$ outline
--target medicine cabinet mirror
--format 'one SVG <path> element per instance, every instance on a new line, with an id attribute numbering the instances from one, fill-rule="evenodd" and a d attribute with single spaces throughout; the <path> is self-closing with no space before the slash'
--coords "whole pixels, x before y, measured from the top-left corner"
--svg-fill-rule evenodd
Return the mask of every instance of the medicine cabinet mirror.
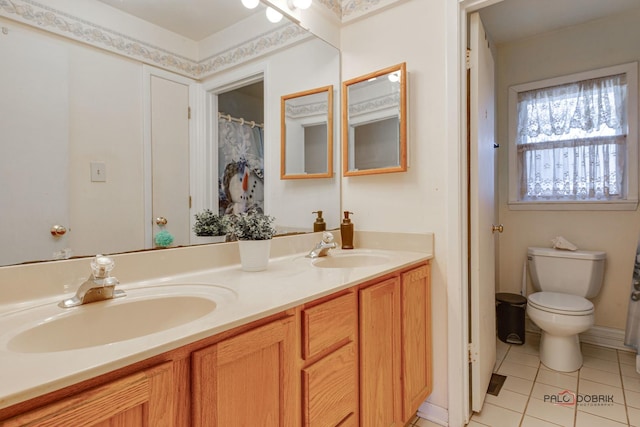
<path id="1" fill-rule="evenodd" d="M 400 172 L 407 171 L 407 122 L 406 63 L 396 65 L 343 82 L 342 101 L 342 113 L 343 175 L 348 176 Z"/>
<path id="2" fill-rule="evenodd" d="M 281 101 L 281 179 L 330 178 L 333 174 L 333 86 L 331 85 L 305 91 L 282 96 Z"/>

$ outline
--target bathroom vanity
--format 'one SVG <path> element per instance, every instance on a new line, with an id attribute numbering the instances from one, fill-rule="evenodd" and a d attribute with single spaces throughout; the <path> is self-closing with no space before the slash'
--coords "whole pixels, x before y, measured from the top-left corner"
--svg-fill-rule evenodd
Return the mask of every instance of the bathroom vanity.
<path id="1" fill-rule="evenodd" d="M 49 315 L 58 294 L 38 300 L 37 308 L 25 308 L 25 302 L 0 316 L 0 357 L 3 381 L 0 385 L 0 422 L 3 426 L 36 425 L 90 425 L 217 426 L 249 425 L 280 426 L 339 426 L 405 425 L 432 390 L 431 351 L 430 281 L 431 237 L 414 239 L 401 251 L 397 238 L 390 249 L 382 249 L 381 232 L 358 236 L 360 241 L 371 243 L 366 249 L 331 251 L 328 256 L 311 261 L 300 249 L 318 238 L 318 234 L 275 239 L 268 271 L 257 273 L 242 272 L 232 255 L 238 251 L 234 243 L 187 249 L 214 252 L 228 257 L 221 266 L 149 279 L 121 286 L 128 296 L 70 310 L 105 309 L 110 304 L 128 304 L 165 297 L 178 303 L 176 293 L 182 287 L 192 298 L 212 298 L 217 304 L 211 311 L 170 328 L 106 344 L 66 344 L 52 352 L 16 338 L 41 326 L 42 322 L 27 321 L 25 316 Z M 117 256 L 115 272 L 123 282 Z M 136 330 L 136 317 L 130 316 L 131 329 Z M 195 312 L 200 300 L 193 299 Z"/>

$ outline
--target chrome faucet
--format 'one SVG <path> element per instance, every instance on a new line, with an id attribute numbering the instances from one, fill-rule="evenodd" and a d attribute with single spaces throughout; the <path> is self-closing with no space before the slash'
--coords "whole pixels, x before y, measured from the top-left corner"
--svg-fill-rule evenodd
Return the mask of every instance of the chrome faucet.
<path id="1" fill-rule="evenodd" d="M 336 248 L 336 244 L 337 243 L 333 242 L 334 238 L 333 234 L 329 232 L 325 231 L 322 236 L 322 240 L 318 243 L 315 246 L 309 253 L 307 256 L 309 258 L 315 258 L 322 257 L 326 256 L 329 250 Z"/>
<path id="2" fill-rule="evenodd" d="M 85 282 L 81 284 L 76 293 L 72 298 L 66 299 L 60 302 L 59 306 L 63 308 L 68 308 L 90 303 L 124 296 L 125 292 L 121 290 L 115 290 L 115 286 L 119 283 L 118 279 L 110 276 L 110 272 L 114 268 L 115 264 L 111 258 L 98 254 L 91 263 L 92 274 Z"/>

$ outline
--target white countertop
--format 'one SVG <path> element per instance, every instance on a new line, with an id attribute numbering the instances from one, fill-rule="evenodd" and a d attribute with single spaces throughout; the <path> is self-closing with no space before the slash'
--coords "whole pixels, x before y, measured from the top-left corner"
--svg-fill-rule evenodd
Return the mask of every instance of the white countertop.
<path id="1" fill-rule="evenodd" d="M 51 295 L 33 301 L 0 305 L 0 409 L 131 364 L 179 347 L 358 284 L 401 268 L 432 258 L 431 252 L 371 249 L 357 249 L 349 253 L 373 253 L 388 256 L 388 261 L 381 265 L 353 268 L 319 268 L 312 265 L 312 260 L 304 257 L 304 252 L 271 259 L 267 270 L 260 272 L 245 272 L 236 264 L 123 284 L 117 288 L 125 290 L 131 299 L 139 295 L 162 295 L 167 289 L 175 293 L 179 285 L 213 297 L 217 305 L 212 312 L 188 323 L 159 332 L 105 345 L 51 352 L 19 352 L 8 349 L 8 342 L 19 333 L 56 316 L 66 316 L 74 310 L 97 309 L 99 305 L 113 303 L 108 301 L 67 309 L 58 308 L 57 304 L 62 298 L 74 294 Z M 331 251 L 338 257 L 342 250 Z"/>

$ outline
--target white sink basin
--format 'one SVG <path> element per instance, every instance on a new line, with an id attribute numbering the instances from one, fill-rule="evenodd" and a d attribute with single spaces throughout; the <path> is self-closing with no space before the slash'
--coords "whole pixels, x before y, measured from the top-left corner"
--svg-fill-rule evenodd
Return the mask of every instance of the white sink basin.
<path id="1" fill-rule="evenodd" d="M 389 262 L 390 258 L 388 256 L 380 254 L 358 253 L 351 254 L 345 253 L 334 253 L 327 256 L 319 258 L 313 261 L 312 265 L 321 268 L 352 268 L 376 266 Z"/>
<path id="2" fill-rule="evenodd" d="M 180 326 L 201 318 L 215 311 L 217 307 L 216 293 L 221 287 L 213 287 L 214 291 L 210 294 L 202 290 L 206 286 L 197 286 L 198 292 L 192 292 L 193 286 L 152 287 L 161 290 L 157 295 L 146 289 L 140 294 L 127 290 L 127 296 L 111 300 L 92 303 L 72 308 L 64 309 L 60 308 L 57 313 L 20 331 L 7 342 L 7 349 L 14 352 L 28 353 L 57 352 L 111 344 L 163 331 Z"/>

